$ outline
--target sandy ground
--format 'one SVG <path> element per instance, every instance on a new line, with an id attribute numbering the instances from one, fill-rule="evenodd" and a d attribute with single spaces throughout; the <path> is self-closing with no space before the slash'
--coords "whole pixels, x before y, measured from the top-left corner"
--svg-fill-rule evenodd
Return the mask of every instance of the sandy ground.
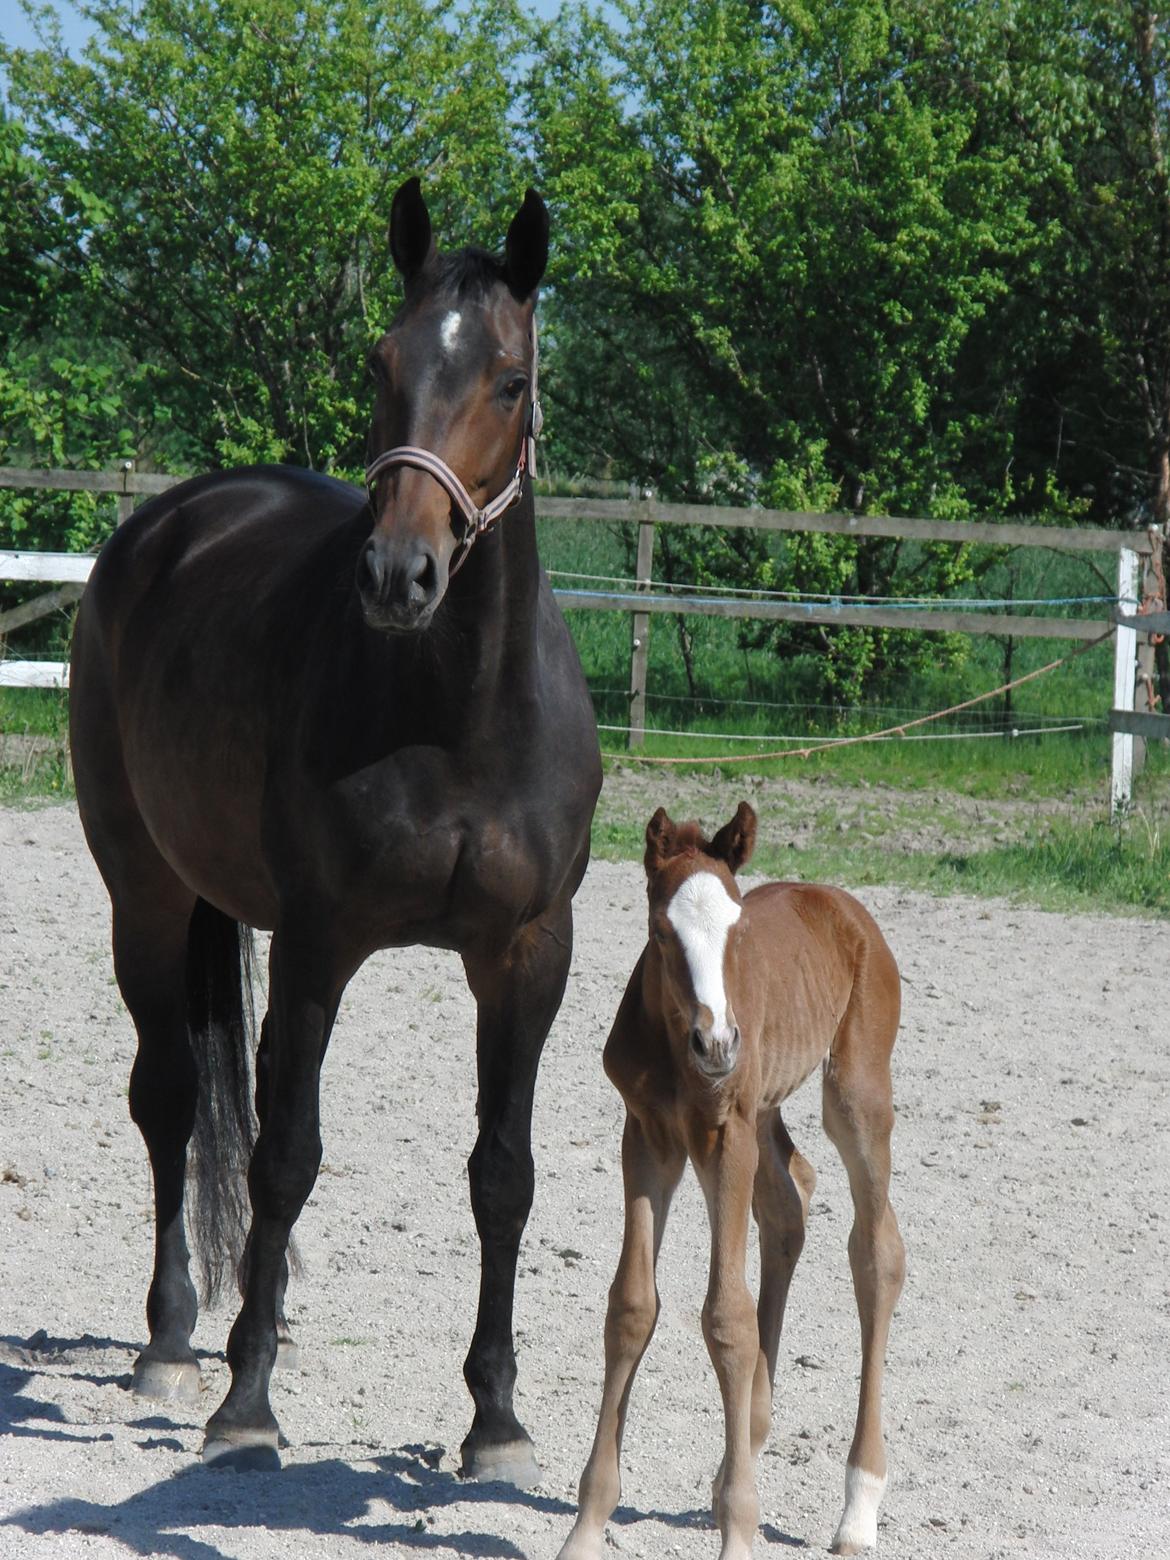
<path id="1" fill-rule="evenodd" d="M 298 1229 L 306 1271 L 289 1299 L 302 1367 L 274 1379 L 274 1405 L 291 1444 L 281 1474 L 207 1473 L 198 1462 L 202 1422 L 225 1390 L 226 1309 L 200 1318 L 205 1392 L 198 1412 L 148 1406 L 125 1390 L 142 1325 L 151 1243 L 146 1158 L 124 1107 L 133 1038 L 109 970 L 106 904 L 71 808 L 0 813 L 0 1557 L 164 1555 L 179 1560 L 387 1554 L 552 1559 L 568 1529 L 600 1392 L 602 1315 L 620 1238 L 619 1103 L 600 1071 L 600 1047 L 643 935 L 644 897 L 637 867 L 596 863 L 579 895 L 575 970 L 542 1067 L 535 1121 L 537 1196 L 522 1255 L 518 1299 L 519 1407 L 547 1472 L 534 1492 L 462 1484 L 453 1471 L 471 1413 L 460 1370 L 472 1326 L 478 1257 L 463 1168 L 473 1140 L 472 1008 L 455 958 L 418 949 L 374 958 L 350 987 L 324 1073 L 325 1167 Z M 878 1555 L 1081 1559 L 1170 1554 L 1170 1417 L 1167 1407 L 1170 1059 L 1165 1026 L 1166 925 L 1074 917 L 878 889 L 861 894 L 885 929 L 906 974 L 905 1018 L 896 1056 L 895 1202 L 909 1249 L 909 1279 L 893 1325 L 886 1396 L 891 1469 Z M 764 1519 L 756 1555 L 826 1549 L 837 1518 L 857 1386 L 856 1322 L 844 1249 L 850 1216 L 844 1174 L 820 1128 L 816 1082 L 793 1101 L 788 1124 L 821 1175 L 781 1350 L 775 1431 L 758 1467 Z M 635 1390 L 613 1548 L 632 1557 L 714 1557 L 719 1547 L 704 1507 L 722 1436 L 718 1396 L 699 1330 L 707 1248 L 701 1199 L 687 1176 L 660 1262 L 663 1318 Z"/>

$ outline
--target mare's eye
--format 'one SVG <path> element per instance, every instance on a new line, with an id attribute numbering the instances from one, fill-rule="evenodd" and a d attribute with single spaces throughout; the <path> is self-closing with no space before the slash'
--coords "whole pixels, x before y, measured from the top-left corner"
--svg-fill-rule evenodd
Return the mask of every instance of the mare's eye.
<path id="1" fill-rule="evenodd" d="M 384 384 L 387 378 L 386 366 L 377 348 L 373 348 L 367 356 L 367 369 L 377 383 Z"/>
<path id="2" fill-rule="evenodd" d="M 513 405 L 519 400 L 527 386 L 527 377 L 523 375 L 515 375 L 505 382 L 501 390 L 501 397 L 508 405 Z"/>

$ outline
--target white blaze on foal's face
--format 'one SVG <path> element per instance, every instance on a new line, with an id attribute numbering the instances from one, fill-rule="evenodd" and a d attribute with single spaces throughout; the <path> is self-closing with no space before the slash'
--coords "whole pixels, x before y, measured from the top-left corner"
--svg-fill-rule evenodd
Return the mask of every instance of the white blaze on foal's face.
<path id="1" fill-rule="evenodd" d="M 740 918 L 742 906 L 733 899 L 718 876 L 712 872 L 700 871 L 688 876 L 667 905 L 666 915 L 678 938 L 687 963 L 696 1002 L 709 1010 L 712 1016 L 712 1039 L 724 1043 L 730 1038 L 734 1020 L 729 1021 L 724 975 L 724 960 L 729 932 Z"/>

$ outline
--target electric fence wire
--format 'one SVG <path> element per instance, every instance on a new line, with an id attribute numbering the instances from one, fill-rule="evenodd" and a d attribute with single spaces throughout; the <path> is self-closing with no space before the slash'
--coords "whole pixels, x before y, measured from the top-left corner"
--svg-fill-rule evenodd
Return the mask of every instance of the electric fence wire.
<path id="1" fill-rule="evenodd" d="M 887 742 L 1010 739 L 1080 731 L 1085 728 L 1080 722 L 1053 726 L 1026 728 L 1012 727 L 997 731 L 979 731 L 874 735 L 864 740 Z M 769 742 L 795 744 L 807 744 L 810 740 L 809 735 L 732 734 L 645 727 L 641 728 L 647 736 L 683 738 L 724 742 Z M 853 736 L 835 738 L 816 738 L 817 742 L 826 746 L 852 744 L 860 739 Z M 598 731 L 628 734 L 632 728 L 627 725 L 611 725 L 598 723 Z"/>
<path id="2" fill-rule="evenodd" d="M 1128 599 L 1114 594 L 1035 598 L 970 598 L 857 595 L 841 592 L 807 592 L 759 587 L 741 587 L 655 580 L 640 581 L 629 577 L 617 577 L 549 569 L 549 578 L 627 587 L 620 591 L 598 592 L 610 598 L 643 594 L 649 589 L 673 596 L 698 593 L 717 594 L 723 598 L 778 599 L 796 604 L 865 607 L 888 610 L 901 608 L 918 610 L 945 609 L 981 610 L 1098 604 L 1117 605 Z"/>

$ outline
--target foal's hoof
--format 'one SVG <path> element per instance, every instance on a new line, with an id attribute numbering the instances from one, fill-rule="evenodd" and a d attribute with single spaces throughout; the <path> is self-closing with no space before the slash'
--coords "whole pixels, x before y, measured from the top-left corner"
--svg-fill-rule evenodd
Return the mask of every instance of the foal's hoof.
<path id="1" fill-rule="evenodd" d="M 195 1361 L 164 1361 L 140 1357 L 134 1365 L 131 1381 L 132 1390 L 135 1395 L 157 1401 L 185 1404 L 196 1404 L 200 1395 L 200 1369 Z"/>
<path id="2" fill-rule="evenodd" d="M 526 1437 L 509 1442 L 486 1444 L 474 1446 L 465 1441 L 462 1451 L 461 1477 L 481 1482 L 501 1481 L 522 1489 L 529 1489 L 541 1481 L 542 1472 L 536 1460 L 531 1440 Z"/>
<path id="3" fill-rule="evenodd" d="M 221 1431 L 210 1434 L 205 1441 L 202 1452 L 202 1459 L 205 1467 L 219 1471 L 248 1472 L 278 1472 L 281 1467 L 278 1445 L 279 1431 L 250 1431 L 238 1430 L 227 1434 Z"/>

